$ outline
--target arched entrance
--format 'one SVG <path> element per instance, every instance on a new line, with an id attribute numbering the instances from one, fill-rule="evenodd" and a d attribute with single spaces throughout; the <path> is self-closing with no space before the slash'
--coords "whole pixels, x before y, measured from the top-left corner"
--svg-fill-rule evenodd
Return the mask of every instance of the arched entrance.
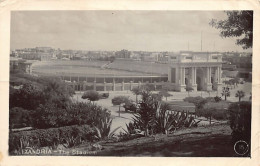
<path id="1" fill-rule="evenodd" d="M 203 83 L 204 77 L 204 73 L 203 68 L 197 68 L 196 73 L 197 78 L 196 76 L 196 78 L 197 90 L 200 91 L 204 90 L 204 87 L 203 89 L 204 85 L 204 81 Z"/>

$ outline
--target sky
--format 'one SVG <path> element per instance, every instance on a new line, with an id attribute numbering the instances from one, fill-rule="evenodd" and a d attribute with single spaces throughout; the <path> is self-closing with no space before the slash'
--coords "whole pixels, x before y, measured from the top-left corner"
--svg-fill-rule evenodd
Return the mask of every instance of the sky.
<path id="1" fill-rule="evenodd" d="M 84 50 L 107 51 L 116 51 L 124 49 L 132 51 L 172 51 L 177 52 L 182 50 L 201 51 L 201 38 L 202 40 L 202 51 L 244 51 L 248 52 L 252 49 L 245 50 L 235 44 L 236 38 L 221 38 L 219 35 L 219 30 L 214 28 L 209 25 L 210 19 L 226 19 L 226 14 L 222 11 L 13 11 L 11 15 L 11 49 L 42 47 L 50 47 L 64 49 Z"/>

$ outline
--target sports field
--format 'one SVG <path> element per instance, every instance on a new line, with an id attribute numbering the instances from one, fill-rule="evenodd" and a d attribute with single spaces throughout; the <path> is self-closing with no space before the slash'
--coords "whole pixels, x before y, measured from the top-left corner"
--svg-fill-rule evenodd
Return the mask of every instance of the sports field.
<path id="1" fill-rule="evenodd" d="M 158 75 L 167 74 L 168 69 L 167 65 L 163 64 L 157 64 L 149 62 L 122 61 L 115 61 L 112 63 L 107 62 L 109 61 L 96 61 L 74 60 L 53 60 L 51 61 L 40 61 L 34 62 L 32 68 L 33 68 L 33 72 L 34 74 L 45 75 L 58 75 L 65 74 L 75 75 L 79 76 L 88 74 L 95 75 L 124 75 L 128 76 L 137 75 Z"/>

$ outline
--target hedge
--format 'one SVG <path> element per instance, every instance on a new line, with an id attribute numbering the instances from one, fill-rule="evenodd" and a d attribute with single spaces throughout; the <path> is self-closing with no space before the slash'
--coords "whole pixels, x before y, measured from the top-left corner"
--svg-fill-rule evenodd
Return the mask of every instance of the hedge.
<path id="1" fill-rule="evenodd" d="M 9 133 L 9 153 L 12 154 L 21 154 L 21 150 L 27 147 L 34 148 L 39 148 L 48 147 L 52 149 L 56 149 L 58 145 L 62 145 L 68 148 L 78 145 L 84 142 L 90 142 L 94 141 L 95 131 L 93 128 L 88 125 L 83 125 L 81 126 L 76 125 L 72 126 L 69 126 L 57 128 L 44 129 L 40 129 L 28 131 L 12 132 Z"/>

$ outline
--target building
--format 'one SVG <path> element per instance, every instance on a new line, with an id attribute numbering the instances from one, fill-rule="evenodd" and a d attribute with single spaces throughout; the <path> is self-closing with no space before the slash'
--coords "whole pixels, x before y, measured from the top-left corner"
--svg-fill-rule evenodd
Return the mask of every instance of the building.
<path id="1" fill-rule="evenodd" d="M 32 62 L 28 62 L 25 60 L 17 58 L 11 57 L 10 58 L 10 73 L 21 71 L 29 74 L 32 74 Z"/>
<path id="2" fill-rule="evenodd" d="M 200 90 L 208 91 L 213 90 L 217 90 L 221 88 L 221 75 L 222 59 L 222 55 L 218 53 L 214 52 L 201 52 L 183 51 L 178 55 L 172 56 L 168 63 L 169 67 L 168 76 L 168 81 L 174 85 L 176 91 L 186 91 L 186 87 L 192 87 L 194 91 Z"/>
<path id="3" fill-rule="evenodd" d="M 132 90 L 132 88 L 141 86 L 148 83 L 155 86 L 156 90 L 160 90 L 165 86 L 170 87 L 171 90 L 185 92 L 187 87 L 192 87 L 196 91 L 204 91 L 219 90 L 221 89 L 222 65 L 222 55 L 216 52 L 201 52 L 183 51 L 178 54 L 171 54 L 165 64 L 166 68 L 168 67 L 168 75 L 159 74 L 145 75 L 103 75 L 99 74 L 93 75 L 85 75 L 77 76 L 76 74 L 60 73 L 61 78 L 77 91 L 93 90 L 102 91 L 117 91 Z"/>

